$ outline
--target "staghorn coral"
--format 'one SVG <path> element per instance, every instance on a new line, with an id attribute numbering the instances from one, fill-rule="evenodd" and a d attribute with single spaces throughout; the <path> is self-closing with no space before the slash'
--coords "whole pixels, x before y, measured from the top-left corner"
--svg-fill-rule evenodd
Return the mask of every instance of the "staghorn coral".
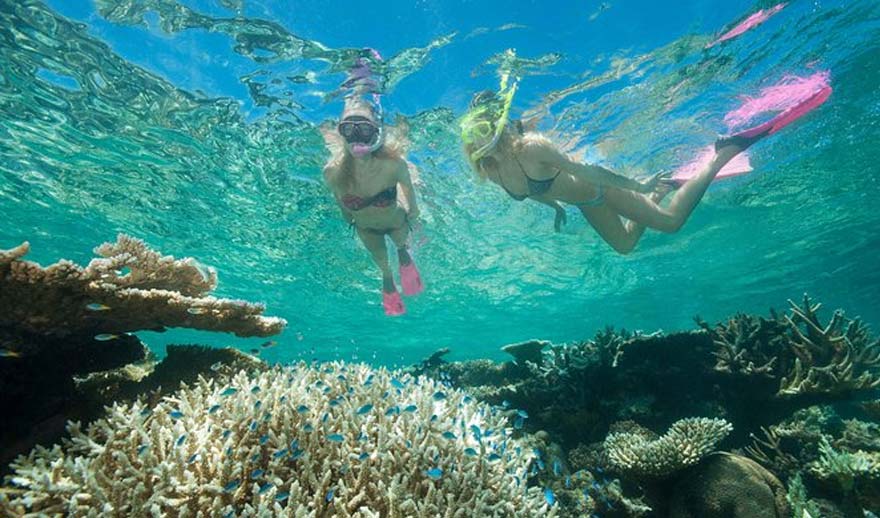
<path id="1" fill-rule="evenodd" d="M 835 449 L 824 437 L 819 446 L 820 455 L 819 459 L 812 463 L 810 467 L 812 473 L 821 479 L 836 480 L 845 492 L 850 492 L 860 480 L 871 479 L 875 480 L 880 479 L 880 452 L 867 452 L 860 450 L 853 452 Z"/>
<path id="2" fill-rule="evenodd" d="M 835 311 L 827 325 L 823 326 L 817 314 L 822 304 L 813 304 L 808 296 L 804 295 L 802 306 L 790 301 L 792 314 L 786 317 L 791 331 L 790 348 L 795 357 L 791 370 L 780 382 L 779 395 L 792 395 L 822 393 L 843 393 L 880 387 L 880 341 L 872 339 L 867 329 L 859 319 L 852 320 L 845 317 L 842 311 Z"/>
<path id="3" fill-rule="evenodd" d="M 201 265 L 191 258 L 177 260 L 169 256 L 163 256 L 147 247 L 143 241 L 120 234 L 115 243 L 105 243 L 94 250 L 101 257 L 94 259 L 84 268 L 65 260 L 45 268 L 21 258 L 30 250 L 27 242 L 11 250 L 0 251 L 0 318 L 0 326 L 25 337 L 36 335 L 64 337 L 74 335 L 95 335 L 103 333 L 122 333 L 146 329 L 161 330 L 167 327 L 182 327 L 235 333 L 240 336 L 266 336 L 279 333 L 286 323 L 283 319 L 261 316 L 264 306 L 236 300 L 220 299 L 207 295 L 217 284 L 216 271 Z M 28 339 L 21 339 L 21 347 L 27 348 Z"/>
<path id="4" fill-rule="evenodd" d="M 526 471 L 532 458 L 531 449 L 518 447 L 519 441 L 510 437 L 502 414 L 434 381 L 354 364 L 336 363 L 313 366 L 278 367 L 253 376 L 240 371 L 226 386 L 202 379 L 149 408 L 140 403 L 112 406 L 107 417 L 94 423 L 84 432 L 76 423 L 70 426 L 71 439 L 49 449 L 41 447 L 14 462 L 15 475 L 9 479 L 17 488 L 0 493 L 0 510 L 11 516 L 127 516 L 350 517 L 449 516 L 555 516 L 555 508 L 548 508 L 538 488 L 525 488 Z"/>
<path id="5" fill-rule="evenodd" d="M 715 370 L 722 373 L 747 376 L 757 375 L 762 376 L 773 376 L 778 351 L 784 346 L 786 326 L 773 311 L 770 319 L 743 314 L 736 314 L 725 323 L 719 323 L 713 328 L 697 317 L 697 324 L 711 335 L 716 349 L 714 353 L 716 360 Z"/>
<path id="6" fill-rule="evenodd" d="M 654 439 L 651 433 L 646 431 L 636 431 L 612 433 L 605 439 L 604 446 L 610 465 L 623 473 L 636 476 L 665 477 L 685 467 L 696 464 L 705 456 L 713 451 L 717 443 L 724 439 L 732 430 L 732 426 L 724 419 L 694 418 L 687 418 L 675 422 L 665 434 L 659 438 Z"/>

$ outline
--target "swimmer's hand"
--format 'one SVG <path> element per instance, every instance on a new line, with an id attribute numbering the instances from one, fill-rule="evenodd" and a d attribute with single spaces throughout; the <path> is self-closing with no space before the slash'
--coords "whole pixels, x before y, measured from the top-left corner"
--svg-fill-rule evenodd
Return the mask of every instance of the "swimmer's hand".
<path id="1" fill-rule="evenodd" d="M 658 173 L 652 176 L 647 180 L 643 182 L 640 182 L 638 192 L 645 194 L 653 193 L 662 183 L 670 177 L 672 173 L 667 171 L 665 172 Z"/>
<path id="2" fill-rule="evenodd" d="M 555 232 L 561 232 L 562 228 L 567 222 L 567 216 L 564 208 L 558 204 L 554 207 L 556 212 L 555 215 L 554 226 Z"/>

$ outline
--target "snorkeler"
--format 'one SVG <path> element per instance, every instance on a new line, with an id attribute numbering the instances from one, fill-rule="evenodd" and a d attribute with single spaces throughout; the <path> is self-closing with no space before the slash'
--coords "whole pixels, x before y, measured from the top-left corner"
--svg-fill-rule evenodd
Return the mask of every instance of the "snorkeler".
<path id="1" fill-rule="evenodd" d="M 403 301 L 395 285 L 386 247 L 385 236 L 389 236 L 397 249 L 400 279 L 404 295 L 418 295 L 423 289 L 421 278 L 406 245 L 409 232 L 419 215 L 408 162 L 403 157 L 402 143 L 387 136 L 380 109 L 356 96 L 346 97 L 342 119 L 336 128 L 343 141 L 324 168 L 324 177 L 333 193 L 345 220 L 356 229 L 358 235 L 382 273 L 382 298 L 385 315 L 394 316 L 405 314 Z M 399 198 L 398 186 L 404 199 Z"/>
<path id="2" fill-rule="evenodd" d="M 659 174 L 642 183 L 595 165 L 578 163 L 559 151 L 551 141 L 538 133 L 525 131 L 518 120 L 508 124 L 511 103 L 517 86 L 515 80 L 508 86 L 508 75 L 503 75 L 500 92 L 485 91 L 474 95 L 468 112 L 461 121 L 461 134 L 467 159 L 478 176 L 499 185 L 516 201 L 530 199 L 552 207 L 556 212 L 555 227 L 558 232 L 566 220 L 563 204 L 576 206 L 601 237 L 619 253 L 628 254 L 634 249 L 646 227 L 669 233 L 677 232 L 687 220 L 720 170 L 736 156 L 761 139 L 776 132 L 822 103 L 830 93 L 830 87 L 820 91 L 765 123 L 715 142 L 713 157 L 683 183 Z M 676 183 L 680 184 L 666 207 L 659 204 Z"/>

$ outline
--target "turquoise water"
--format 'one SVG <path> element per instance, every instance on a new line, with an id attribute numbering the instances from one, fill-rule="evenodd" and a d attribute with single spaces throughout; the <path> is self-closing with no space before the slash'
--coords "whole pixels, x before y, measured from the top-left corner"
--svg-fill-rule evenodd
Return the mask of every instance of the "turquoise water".
<path id="1" fill-rule="evenodd" d="M 880 177 L 880 5 L 875 1 L 794 1 L 766 23 L 725 44 L 704 48 L 721 32 L 770 2 L 677 2 L 675 6 L 650 1 L 568 2 L 551 10 L 541 2 L 317 2 L 126 0 L 62 1 L 0 0 L 0 249 L 31 241 L 30 259 L 46 264 L 64 258 L 87 263 L 93 247 L 123 232 L 139 237 L 166 254 L 195 257 L 219 270 L 218 295 L 266 302 L 269 314 L 290 320 L 278 347 L 263 352 L 268 361 L 287 361 L 305 356 L 408 364 L 440 347 L 452 347 L 453 358 L 498 357 L 501 344 L 536 337 L 561 342 L 586 338 L 605 325 L 645 330 L 690 328 L 695 314 L 712 321 L 738 311 L 763 312 L 807 291 L 830 307 L 843 307 L 876 326 L 880 320 L 880 271 L 877 267 Z M 513 111 L 544 111 L 540 128 L 567 149 L 632 176 L 675 167 L 724 130 L 722 115 L 737 105 L 739 95 L 752 94 L 786 75 L 830 69 L 835 91 L 827 105 L 752 151 L 755 173 L 714 188 L 682 231 L 675 235 L 648 233 L 632 256 L 618 257 L 570 208 L 568 225 L 560 235 L 552 232 L 552 211 L 536 204 L 512 202 L 500 189 L 475 181 L 460 153 L 456 122 L 474 91 L 498 85 L 492 58 L 510 47 L 537 64 L 527 67 Z M 327 155 L 316 125 L 339 114 L 340 102 L 323 103 L 323 95 L 339 86 L 354 48 L 375 47 L 388 59 L 386 110 L 407 116 L 412 127 L 410 157 L 419 169 L 418 192 L 425 230 L 414 253 L 428 288 L 420 298 L 407 300 L 408 315 L 394 320 L 381 314 L 378 271 L 344 224 L 320 176 Z M 160 353 L 165 343 L 196 342 L 250 348 L 259 341 L 174 329 L 141 336 Z"/>

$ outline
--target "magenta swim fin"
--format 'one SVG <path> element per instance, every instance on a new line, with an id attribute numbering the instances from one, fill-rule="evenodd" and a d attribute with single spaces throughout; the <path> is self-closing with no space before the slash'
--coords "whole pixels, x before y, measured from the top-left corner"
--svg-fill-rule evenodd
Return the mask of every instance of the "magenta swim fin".
<path id="1" fill-rule="evenodd" d="M 422 292 L 424 288 L 419 272 L 414 262 L 410 262 L 409 264 L 400 266 L 399 270 L 401 283 L 404 295 L 411 296 L 416 295 Z"/>
<path id="2" fill-rule="evenodd" d="M 716 155 L 714 145 L 710 145 L 702 149 L 699 153 L 696 158 L 680 167 L 669 177 L 669 181 L 679 186 L 696 176 L 710 164 Z M 729 161 L 717 174 L 713 180 L 716 181 L 747 174 L 753 171 L 747 151 L 739 154 Z"/>
<path id="3" fill-rule="evenodd" d="M 405 314 L 405 308 L 400 293 L 396 291 L 390 293 L 382 292 L 383 306 L 384 311 L 387 316 L 399 316 Z"/>

